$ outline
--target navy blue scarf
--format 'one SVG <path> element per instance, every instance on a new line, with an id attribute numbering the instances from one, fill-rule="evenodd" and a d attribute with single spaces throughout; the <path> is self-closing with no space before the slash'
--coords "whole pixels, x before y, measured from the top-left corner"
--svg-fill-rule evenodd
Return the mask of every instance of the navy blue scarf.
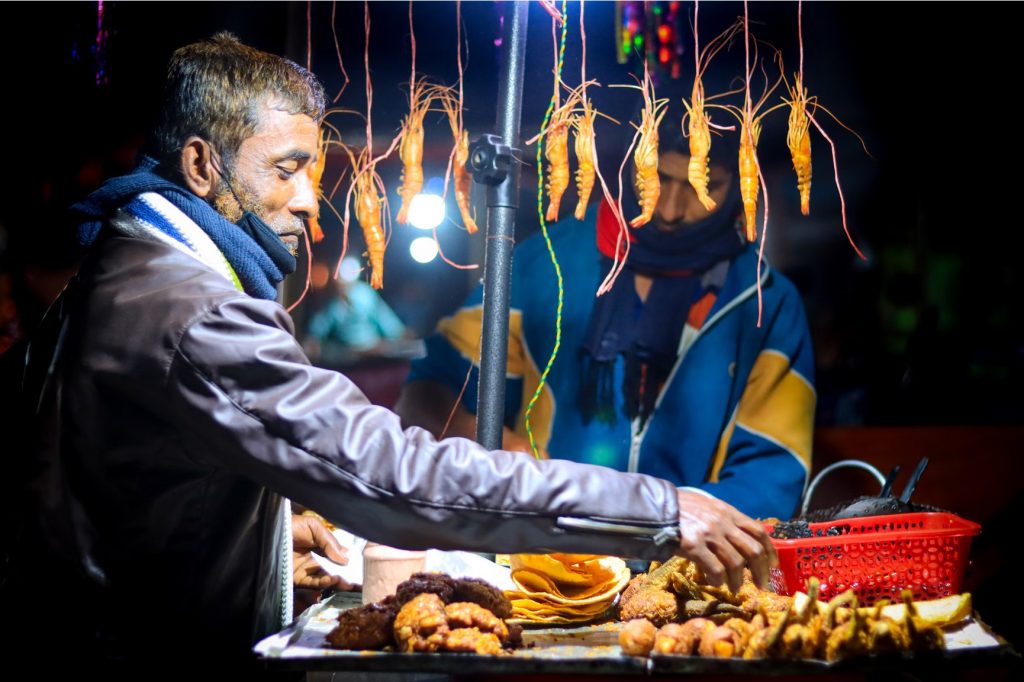
<path id="1" fill-rule="evenodd" d="M 246 293 L 257 298 L 274 301 L 277 296 L 276 287 L 285 277 L 296 270 L 296 259 L 264 223 L 255 228 L 250 224 L 244 227 L 231 223 L 206 202 L 185 188 L 157 174 L 155 170 L 157 163 L 153 158 L 143 156 L 138 166 L 129 174 L 110 179 L 81 202 L 70 207 L 72 222 L 76 226 L 79 242 L 84 246 L 90 246 L 99 237 L 102 227 L 115 210 L 123 206 L 136 196 L 146 192 L 156 192 L 169 201 L 202 229 L 211 239 L 233 268 Z"/>
<path id="2" fill-rule="evenodd" d="M 624 408 L 627 417 L 646 419 L 653 411 L 658 393 L 676 361 L 678 346 L 691 306 L 701 293 L 701 277 L 709 268 L 740 253 L 744 244 L 735 226 L 741 201 L 738 182 L 734 180 L 721 206 L 707 218 L 672 232 L 659 231 L 652 223 L 631 232 L 631 245 L 626 266 L 610 290 L 595 301 L 582 349 L 583 377 L 578 401 L 585 421 L 595 418 L 611 424 L 615 418 L 613 388 L 614 365 L 619 354 L 625 357 L 625 370 L 623 382 Z M 617 229 L 609 209 L 602 205 L 598 215 L 598 243 L 608 245 L 607 232 Z M 636 273 L 654 278 L 646 300 L 641 302 L 634 287 Z M 602 248 L 602 273 L 607 274 L 613 262 L 606 248 Z"/>

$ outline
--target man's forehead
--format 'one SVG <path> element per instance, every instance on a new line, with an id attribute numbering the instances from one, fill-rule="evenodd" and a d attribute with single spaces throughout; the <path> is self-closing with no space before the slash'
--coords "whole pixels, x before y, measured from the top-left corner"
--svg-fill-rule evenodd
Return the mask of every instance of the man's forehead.
<path id="1" fill-rule="evenodd" d="M 280 156 L 295 158 L 307 158 L 315 153 L 319 131 L 317 123 L 308 115 L 301 113 L 293 113 L 265 105 L 261 110 L 258 124 L 253 134 L 243 144 L 257 145 Z"/>
<path id="2" fill-rule="evenodd" d="M 659 166 L 664 170 L 681 168 L 683 173 L 687 172 L 690 159 L 689 155 L 682 152 L 674 151 L 667 151 L 659 154 Z M 709 163 L 709 168 L 711 175 L 718 175 L 725 176 L 730 175 L 731 171 L 727 166 L 715 162 Z"/>

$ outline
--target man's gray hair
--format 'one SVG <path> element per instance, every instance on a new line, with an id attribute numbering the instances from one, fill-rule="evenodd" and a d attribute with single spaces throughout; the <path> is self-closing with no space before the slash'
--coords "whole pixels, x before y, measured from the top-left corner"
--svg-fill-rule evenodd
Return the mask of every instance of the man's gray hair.
<path id="1" fill-rule="evenodd" d="M 210 142 L 222 156 L 224 165 L 230 167 L 241 143 L 255 133 L 260 122 L 262 109 L 267 106 L 294 114 L 305 114 L 319 122 L 324 116 L 326 100 L 322 85 L 310 71 L 285 58 L 258 50 L 243 44 L 232 33 L 222 32 L 207 40 L 185 46 L 175 51 L 169 63 L 162 115 L 156 134 L 156 150 L 160 161 L 169 169 L 177 169 L 177 157 L 189 137 L 197 136 Z"/>

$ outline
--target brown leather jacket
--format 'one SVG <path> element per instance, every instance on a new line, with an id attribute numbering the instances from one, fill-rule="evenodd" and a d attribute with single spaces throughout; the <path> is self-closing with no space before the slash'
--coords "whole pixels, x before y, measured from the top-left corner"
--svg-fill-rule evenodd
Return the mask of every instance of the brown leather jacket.
<path id="1" fill-rule="evenodd" d="M 221 655 L 248 650 L 256 639 L 277 629 L 277 588 L 281 579 L 279 494 L 288 497 L 362 536 L 394 546 L 505 552 L 556 550 L 651 558 L 666 558 L 678 544 L 676 490 L 668 481 L 562 461 L 537 461 L 520 453 L 488 452 L 472 441 L 453 437 L 439 442 L 421 428 L 403 429 L 396 414 L 370 403 L 344 375 L 311 366 L 294 337 L 290 318 L 279 304 L 248 297 L 194 258 L 158 242 L 109 235 L 99 243 L 32 343 L 26 383 L 27 399 L 43 428 L 27 466 L 21 537 L 8 589 L 34 582 L 44 575 L 69 589 L 44 597 L 36 590 L 23 608 L 38 608 L 40 601 L 78 604 L 62 616 L 80 615 L 100 649 L 131 656 L 185 640 L 206 642 Z"/>

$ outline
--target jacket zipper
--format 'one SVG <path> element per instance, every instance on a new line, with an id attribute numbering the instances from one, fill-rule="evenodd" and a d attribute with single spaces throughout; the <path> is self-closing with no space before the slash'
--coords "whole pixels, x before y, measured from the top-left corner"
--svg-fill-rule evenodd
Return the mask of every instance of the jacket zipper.
<path id="1" fill-rule="evenodd" d="M 756 291 L 757 283 L 739 294 L 702 325 L 691 338 L 687 339 L 685 331 L 681 340 L 681 347 L 685 341 L 685 346 L 681 348 L 677 360 L 664 383 L 655 402 L 654 411 L 641 427 L 639 418 L 633 420 L 631 424 L 631 439 L 627 471 L 633 473 L 638 471 L 639 458 L 642 442 L 650 422 L 654 417 L 661 402 L 666 389 L 672 382 L 685 357 L 702 335 L 727 313 L 751 296 Z M 768 279 L 769 268 L 765 267 L 761 279 L 762 284 Z"/>
<path id="2" fill-rule="evenodd" d="M 655 527 L 648 527 L 614 523 L 574 517 L 557 517 L 556 525 L 563 528 L 588 531 L 623 534 L 634 536 L 642 536 L 651 537 L 654 543 L 659 546 L 669 541 L 679 541 L 679 530 L 678 525 Z"/>

